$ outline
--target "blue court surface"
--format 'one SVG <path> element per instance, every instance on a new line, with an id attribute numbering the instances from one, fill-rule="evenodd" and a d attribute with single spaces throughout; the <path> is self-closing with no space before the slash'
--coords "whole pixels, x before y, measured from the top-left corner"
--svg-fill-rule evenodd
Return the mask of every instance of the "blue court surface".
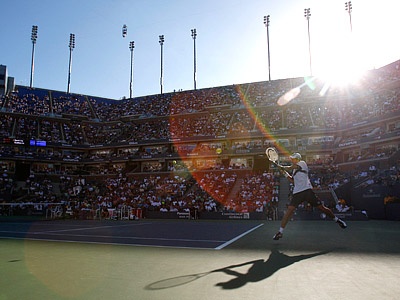
<path id="1" fill-rule="evenodd" d="M 207 222 L 173 221 L 146 220 L 138 221 L 72 221 L 15 222 L 6 222 L 0 223 L 0 237 L 9 238 L 20 238 L 30 240 L 54 241 L 64 242 L 110 244 L 121 245 L 164 247 L 202 249 L 222 249 L 252 231 L 264 225 L 262 222 Z"/>
<path id="2" fill-rule="evenodd" d="M 400 222 L 380 221 L 348 221 L 348 228 L 344 230 L 331 221 L 294 221 L 289 223 L 281 240 L 273 242 L 272 237 L 279 227 L 279 221 L 227 221 L 151 220 L 129 221 L 46 221 L 0 220 L 0 299 L 194 299 L 399 299 L 400 289 L 398 277 L 400 273 Z"/>

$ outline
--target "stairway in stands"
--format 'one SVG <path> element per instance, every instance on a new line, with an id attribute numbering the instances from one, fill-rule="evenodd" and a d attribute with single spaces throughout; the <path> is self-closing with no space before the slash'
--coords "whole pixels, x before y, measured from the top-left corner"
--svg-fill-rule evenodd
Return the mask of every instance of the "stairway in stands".
<path id="1" fill-rule="evenodd" d="M 237 197 L 238 192 L 239 192 L 244 181 L 244 177 L 245 177 L 244 173 L 239 173 L 237 177 L 234 185 L 230 191 L 226 199 L 230 200 L 232 199 L 236 199 Z"/>

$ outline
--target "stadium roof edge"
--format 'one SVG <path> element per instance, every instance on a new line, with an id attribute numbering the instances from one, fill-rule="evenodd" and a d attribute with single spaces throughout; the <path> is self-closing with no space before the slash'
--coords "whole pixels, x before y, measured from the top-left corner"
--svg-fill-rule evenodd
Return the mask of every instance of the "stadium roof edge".
<path id="1" fill-rule="evenodd" d="M 101 100 L 110 101 L 116 101 L 127 100 L 131 98 L 116 99 L 112 98 L 107 98 L 100 96 L 89 95 L 78 93 L 67 93 L 66 91 L 62 91 L 54 90 L 46 88 L 31 87 L 22 85 L 16 85 L 14 89 L 18 89 L 20 87 L 28 89 L 48 91 L 53 92 L 59 93 L 63 93 L 66 95 L 70 95 L 74 96 L 83 97 L 95 98 Z M 227 85 L 208 87 L 197 89 L 199 90 L 216 89 L 226 87 L 246 85 L 253 84 L 258 84 L 266 82 L 270 82 L 266 80 L 265 81 L 261 81 L 242 83 L 238 83 Z M 369 71 L 382 70 L 394 67 L 400 66 L 400 59 L 393 62 L 383 66 L 369 70 Z M 152 94 L 140 96 L 131 99 L 140 99 L 140 98 L 166 95 L 178 93 L 182 91 L 175 91 L 162 94 Z M 271 80 L 272 82 L 290 80 L 295 80 L 300 79 L 305 77 L 292 77 L 288 78 L 283 78 Z M 196 91 L 192 89 L 193 90 L 185 90 L 181 92 L 185 92 Z"/>

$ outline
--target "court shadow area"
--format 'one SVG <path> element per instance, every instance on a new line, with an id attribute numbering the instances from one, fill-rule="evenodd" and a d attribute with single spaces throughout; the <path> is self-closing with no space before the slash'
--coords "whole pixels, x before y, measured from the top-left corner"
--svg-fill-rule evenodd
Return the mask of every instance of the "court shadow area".
<path id="1" fill-rule="evenodd" d="M 146 290 L 154 290 L 167 289 L 187 284 L 211 273 L 225 273 L 234 277 L 228 281 L 215 284 L 217 286 L 227 290 L 240 288 L 250 282 L 258 282 L 266 279 L 273 275 L 276 272 L 295 263 L 300 261 L 329 253 L 331 251 L 322 251 L 310 254 L 306 254 L 293 256 L 289 256 L 281 252 L 276 249 L 272 249 L 271 253 L 267 260 L 261 259 L 246 262 L 239 264 L 232 265 L 222 268 L 203 273 L 191 274 L 168 278 L 150 284 L 145 287 Z M 234 269 L 249 265 L 251 266 L 246 273 L 241 273 Z"/>
<path id="2" fill-rule="evenodd" d="M 293 256 L 289 256 L 281 252 L 276 249 L 272 249 L 271 253 L 267 260 L 261 259 L 225 267 L 221 269 L 215 270 L 212 272 L 223 272 L 234 277 L 228 281 L 217 283 L 216 286 L 229 290 L 239 288 L 250 282 L 258 282 L 268 278 L 278 271 L 295 263 L 304 260 L 329 253 L 331 251 L 325 251 L 309 254 L 305 254 Z M 234 269 L 248 265 L 250 265 L 250 267 L 246 273 L 240 273 Z"/>

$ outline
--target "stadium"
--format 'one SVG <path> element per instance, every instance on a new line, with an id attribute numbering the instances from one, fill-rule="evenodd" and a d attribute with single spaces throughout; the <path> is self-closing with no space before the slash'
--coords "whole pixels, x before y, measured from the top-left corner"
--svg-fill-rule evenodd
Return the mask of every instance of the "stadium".
<path id="1" fill-rule="evenodd" d="M 2 215 L 31 214 L 55 217 L 90 218 L 126 218 L 131 217 L 194 218 L 232 218 L 278 219 L 285 208 L 290 185 L 266 158 L 265 149 L 270 146 L 279 149 L 282 163 L 286 164 L 290 153 L 301 152 L 312 169 L 311 179 L 320 197 L 330 207 L 335 208 L 340 198 L 350 209 L 345 213 L 348 218 L 398 219 L 399 179 L 399 126 L 400 61 L 378 69 L 370 71 L 356 84 L 330 89 L 321 96 L 325 83 L 317 79 L 303 89 L 299 96 L 286 106 L 278 106 L 275 101 L 286 92 L 305 83 L 303 77 L 160 94 L 121 100 L 116 100 L 16 85 L 14 90 L 1 97 L 2 132 Z M 314 214 L 305 213 L 305 217 L 315 218 Z"/>
<path id="2" fill-rule="evenodd" d="M 315 66 L 323 61 L 340 70 L 341 81 L 311 74 L 310 7 L 299 17 L 308 26 L 309 76 L 271 76 L 269 64 L 269 80 L 250 80 L 232 84 L 208 84 L 197 87 L 196 58 L 196 29 L 191 29 L 194 63 L 194 88 L 185 88 L 188 50 L 178 36 L 196 20 L 202 42 L 200 68 L 210 82 L 233 78 L 230 73 L 255 73 L 241 78 L 265 78 L 264 49 L 251 17 L 268 5 L 273 16 L 272 39 L 282 49 L 273 51 L 273 72 L 281 68 L 292 74 L 298 63 L 303 71 L 308 68 L 300 39 L 306 40 L 296 25 L 300 1 L 273 3 L 232 1 L 200 4 L 154 1 L 115 1 L 112 6 L 106 1 L 95 4 L 67 2 L 4 4 L 6 25 L 2 39 L 5 43 L 0 72 L 0 299 L 152 299 L 361 299 L 397 299 L 400 292 L 398 283 L 400 238 L 400 60 L 377 46 L 395 49 L 397 44 L 384 44 L 385 38 L 394 41 L 395 9 L 389 9 L 373 31 L 369 14 L 379 17 L 384 6 L 363 2 L 355 19 L 360 25 L 353 34 L 351 1 L 345 3 L 340 16 L 336 3 L 315 1 L 317 26 L 312 32 L 323 46 L 315 49 Z M 135 61 L 142 71 L 135 88 L 149 88 L 157 66 L 152 47 L 145 35 L 154 36 L 154 30 L 166 31 L 166 70 L 174 69 L 179 88 L 163 85 L 163 55 L 164 35 L 158 36 L 161 49 L 161 91 L 133 97 L 133 52 L 142 49 L 149 54 Z M 58 81 L 61 43 L 55 33 L 65 31 L 78 31 L 77 40 L 85 46 L 75 64 L 82 73 L 78 85 L 96 89 L 105 93 L 70 92 L 72 51 L 75 47 L 75 34 L 70 33 L 68 82 L 67 91 L 45 87 Z M 8 75 L 25 63 L 21 57 L 28 44 L 20 41 L 18 34 L 25 22 L 38 21 L 48 47 L 40 49 L 37 73 L 45 78 L 44 84 L 33 85 L 34 57 L 38 26 L 32 26 L 31 81 Z M 111 84 L 119 92 L 126 72 L 119 47 L 128 35 L 127 24 L 123 25 L 121 39 L 119 22 L 126 16 L 136 22 L 133 26 L 126 21 L 137 39 L 137 47 L 130 41 L 130 96 L 117 98 L 104 95 Z M 376 50 L 389 61 L 350 80 L 353 67 Z M 294 178 L 298 172 L 306 179 L 308 198 L 288 217 L 299 193 Z M 268 37 L 268 65 L 269 61 L 269 15 L 263 18 Z M 26 21 L 14 22 L 15 12 L 26 14 Z M 360 28 L 368 33 L 366 45 L 361 42 Z M 349 16 L 351 32 L 343 25 Z M 99 38 L 108 45 L 95 44 Z M 292 167 L 302 164 L 307 170 Z M 371 57 L 370 63 L 381 61 Z"/>
<path id="3" fill-rule="evenodd" d="M 3 278 L 24 278 L 27 271 L 33 275 L 19 284 L 19 293 L 11 286 L 4 293 L 25 300 L 31 283 L 37 292 L 28 299 L 102 299 L 115 296 L 115 287 L 121 296 L 136 295 L 135 299 L 191 298 L 194 293 L 205 299 L 226 299 L 228 290 L 247 299 L 259 298 L 262 290 L 246 288 L 246 284 L 259 282 L 267 292 L 288 299 L 301 291 L 300 298 L 308 299 L 311 293 L 305 288 L 283 289 L 270 278 L 276 274 L 294 276 L 303 270 L 288 266 L 306 259 L 321 260 L 331 269 L 338 271 L 337 258 L 347 262 L 346 283 L 338 275 L 324 274 L 323 289 L 354 299 L 371 299 L 370 292 L 379 288 L 358 276 L 378 264 L 386 273 L 379 272 L 375 282 L 392 282 L 394 274 L 383 258 L 397 253 L 393 234 L 397 229 L 395 224 L 361 222 L 369 220 L 399 220 L 399 126 L 400 60 L 380 69 L 369 72 L 359 85 L 329 90 L 323 95 L 318 94 L 325 84 L 316 80 L 288 105 L 278 106 L 276 100 L 287 91 L 304 83 L 303 77 L 153 95 L 121 101 L 16 85 L 14 89 L 1 97 L 1 216 L 0 229 L 6 261 Z M 279 151 L 281 164 L 287 163 L 290 152 L 301 152 L 311 169 L 310 176 L 318 196 L 352 228 L 343 235 L 337 235 L 325 216 L 307 206 L 299 207 L 292 221 L 299 221 L 287 235 L 284 244 L 266 245 L 262 241 L 271 236 L 285 210 L 289 194 L 289 183 L 266 157 L 265 149 L 272 146 Z M 306 265 L 308 274 L 320 274 L 319 263 Z M 171 271 L 166 273 L 152 268 L 166 261 Z M 12 269 L 10 262 L 24 261 L 27 267 Z M 124 288 L 112 282 L 117 269 Z M 112 257 L 100 250 L 106 245 L 112 246 Z M 212 259 L 207 251 L 226 249 Z M 340 292 L 330 287 L 332 279 L 340 283 Z M 355 253 L 363 260 L 363 269 L 353 257 Z M 273 249 L 269 257 L 264 260 L 265 247 Z M 247 273 L 238 273 L 244 266 L 251 266 Z M 336 238 L 326 240 L 324 233 L 330 234 Z M 379 263 L 370 255 L 380 255 Z M 133 275 L 137 282 L 126 282 Z M 102 263 L 92 257 L 93 250 Z M 40 223 L 44 219 L 57 223 Z M 191 262 L 183 267 L 181 261 Z M 135 264 L 121 263 L 121 259 Z M 239 253 L 246 253 L 245 260 Z"/>

